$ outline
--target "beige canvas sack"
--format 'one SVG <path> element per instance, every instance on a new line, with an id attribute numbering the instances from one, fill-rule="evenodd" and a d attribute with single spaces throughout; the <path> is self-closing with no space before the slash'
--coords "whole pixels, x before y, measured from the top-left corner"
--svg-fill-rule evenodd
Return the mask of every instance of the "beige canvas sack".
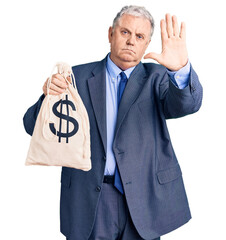
<path id="1" fill-rule="evenodd" d="M 68 82 L 66 78 L 70 75 L 75 82 L 74 76 L 70 66 L 64 63 L 58 63 L 54 68 L 47 84 L 47 94 L 44 99 L 39 113 L 37 118 L 28 153 L 25 165 L 35 165 L 58 166 L 63 166 L 70 167 L 87 171 L 91 169 L 90 137 L 90 126 L 87 112 L 83 103 L 79 95 L 75 83 L 74 87 Z M 65 92 L 59 95 L 49 95 L 49 88 L 55 67 L 57 67 L 58 72 L 65 78 L 69 85 Z"/>

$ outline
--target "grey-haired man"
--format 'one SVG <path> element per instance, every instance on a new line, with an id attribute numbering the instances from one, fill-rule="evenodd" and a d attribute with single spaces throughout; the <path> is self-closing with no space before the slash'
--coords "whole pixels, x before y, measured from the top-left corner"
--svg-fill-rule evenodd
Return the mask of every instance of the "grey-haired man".
<path id="1" fill-rule="evenodd" d="M 143 240 L 160 239 L 161 236 L 181 226 L 190 220 L 191 216 L 182 178 L 182 173 L 171 143 L 166 124 L 166 119 L 182 117 L 198 111 L 201 105 L 202 97 L 202 89 L 197 76 L 188 59 L 185 37 L 185 23 L 181 24 L 180 30 L 175 16 L 166 15 L 165 20 L 161 20 L 162 54 L 150 53 L 144 56 L 155 60 L 160 64 L 146 63 L 144 64 L 140 62 L 151 40 L 154 28 L 154 21 L 150 13 L 144 7 L 126 6 L 118 13 L 108 34 L 111 50 L 104 60 L 73 67 L 77 88 L 87 110 L 90 122 L 92 170 L 86 172 L 75 169 L 63 167 L 61 179 L 61 232 L 70 240 Z M 35 123 L 42 101 L 46 94 L 46 81 L 42 89 L 44 93 L 36 104 L 31 107 L 24 116 L 24 123 L 27 133 L 32 134 Z M 50 89 L 50 94 L 60 94 L 66 89 L 67 85 L 60 74 L 55 74 Z"/>

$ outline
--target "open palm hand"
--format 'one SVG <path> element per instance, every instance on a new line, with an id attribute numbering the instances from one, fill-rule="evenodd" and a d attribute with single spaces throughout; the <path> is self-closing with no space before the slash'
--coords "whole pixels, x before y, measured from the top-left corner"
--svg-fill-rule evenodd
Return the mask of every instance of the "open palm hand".
<path id="1" fill-rule="evenodd" d="M 171 17 L 170 14 L 166 14 L 165 19 L 165 20 L 162 19 L 160 25 L 161 23 L 161 32 L 162 46 L 162 50 L 161 54 L 159 54 L 152 52 L 145 55 L 144 58 L 146 59 L 148 58 L 156 60 L 159 63 L 172 71 L 177 71 L 181 68 L 187 64 L 188 59 L 188 55 L 186 45 L 186 33 L 185 24 L 183 21 L 181 24 L 180 33 L 179 30 L 178 24 L 176 16 Z"/>

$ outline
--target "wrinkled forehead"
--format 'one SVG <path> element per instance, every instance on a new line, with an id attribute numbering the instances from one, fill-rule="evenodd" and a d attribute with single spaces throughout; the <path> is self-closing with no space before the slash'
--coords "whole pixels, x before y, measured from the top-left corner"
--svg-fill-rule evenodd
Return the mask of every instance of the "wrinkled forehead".
<path id="1" fill-rule="evenodd" d="M 135 16 L 127 14 L 123 14 L 119 19 L 116 25 L 116 27 L 125 28 L 131 31 L 136 32 L 142 33 L 146 35 L 149 35 L 151 30 L 151 25 L 150 21 L 146 18 L 141 16 Z"/>

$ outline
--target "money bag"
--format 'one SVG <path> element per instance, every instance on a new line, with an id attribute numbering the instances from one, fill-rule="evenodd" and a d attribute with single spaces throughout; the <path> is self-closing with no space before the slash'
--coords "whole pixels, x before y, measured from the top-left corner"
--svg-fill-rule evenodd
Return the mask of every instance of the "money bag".
<path id="1" fill-rule="evenodd" d="M 78 92 L 76 87 L 74 74 L 70 66 L 65 63 L 57 63 L 54 67 L 47 84 L 47 94 L 42 103 L 40 111 L 37 117 L 26 160 L 25 165 L 64 166 L 79 169 L 86 171 L 91 169 L 90 131 L 89 118 L 86 109 Z M 55 95 L 50 95 L 49 90 L 53 73 L 56 67 L 58 72 L 62 75 L 68 83 L 68 87 L 63 94 Z M 73 85 L 66 79 L 70 75 L 71 77 Z"/>

